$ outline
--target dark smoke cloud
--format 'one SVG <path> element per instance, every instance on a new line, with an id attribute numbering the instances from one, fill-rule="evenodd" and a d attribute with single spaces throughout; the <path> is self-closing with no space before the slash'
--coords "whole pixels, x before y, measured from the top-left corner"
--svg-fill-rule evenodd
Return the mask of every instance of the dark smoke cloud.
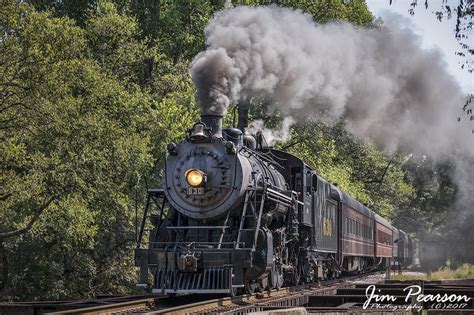
<path id="1" fill-rule="evenodd" d="M 428 155 L 435 160 L 449 158 L 455 161 L 454 178 L 458 186 L 458 199 L 453 207 L 451 218 L 456 218 L 457 225 L 472 231 L 474 224 L 465 221 L 474 216 L 474 137 L 471 124 L 466 118 L 458 122 L 457 117 L 462 115 L 461 107 L 465 100 L 465 96 L 453 77 L 448 73 L 446 65 L 439 51 L 421 49 L 421 40 L 411 31 L 402 27 L 407 22 L 398 16 L 388 16 L 387 26 L 376 28 L 358 28 L 346 23 L 316 24 L 311 16 L 296 10 L 274 6 L 262 7 L 239 7 L 219 12 L 205 29 L 207 49 L 196 56 L 190 67 L 190 72 L 197 89 L 197 101 L 203 113 L 225 115 L 229 104 L 257 98 L 269 101 L 284 114 L 285 122 L 279 132 L 265 133 L 272 142 L 277 137 L 288 137 L 289 123 L 307 118 L 329 121 L 343 118 L 353 135 L 373 142 L 388 151 L 401 150 L 419 155 Z M 465 242 L 461 239 L 457 245 L 468 251 L 474 251 L 472 240 Z M 262 121 L 256 121 L 252 128 L 264 129 Z"/>
<path id="2" fill-rule="evenodd" d="M 474 146 L 465 143 L 467 137 L 472 137 L 472 125 L 465 121 L 457 122 L 464 96 L 454 78 L 447 72 L 445 62 L 437 50 L 422 50 L 419 38 L 409 30 L 394 26 L 397 21 L 391 21 L 392 28 L 384 27 L 369 29 L 355 27 L 349 23 L 316 24 L 311 16 L 300 11 L 276 6 L 231 8 L 218 13 L 205 29 L 207 49 L 196 56 L 190 67 L 190 72 L 197 89 L 197 101 L 203 113 L 224 115 L 230 103 L 255 98 L 268 99 L 283 113 L 297 120 L 310 116 L 319 119 L 344 118 L 351 132 L 362 138 L 368 139 L 390 151 L 398 149 L 427 154 L 436 157 L 459 154 L 470 159 L 474 156 Z"/>

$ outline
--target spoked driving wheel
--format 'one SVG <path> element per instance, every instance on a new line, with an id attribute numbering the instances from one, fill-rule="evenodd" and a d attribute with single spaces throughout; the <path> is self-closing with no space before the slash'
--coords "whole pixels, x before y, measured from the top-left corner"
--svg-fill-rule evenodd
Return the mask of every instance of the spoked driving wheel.
<path id="1" fill-rule="evenodd" d="M 248 294 L 253 294 L 255 291 L 257 287 L 257 283 L 254 281 L 247 281 L 245 284 L 245 292 Z"/>
<path id="2" fill-rule="evenodd" d="M 300 279 L 300 275 L 297 267 L 295 267 L 294 270 L 287 272 L 285 272 L 284 277 L 284 282 L 288 285 L 295 286 L 299 284 Z"/>
<path id="3" fill-rule="evenodd" d="M 229 295 L 232 297 L 234 297 L 238 295 L 238 288 L 233 287 L 233 268 L 230 268 L 229 273 L 228 271 L 229 277 L 228 275 L 229 291 Z"/>
<path id="4" fill-rule="evenodd" d="M 257 280 L 257 284 L 256 291 L 260 293 L 264 292 L 269 286 L 268 276 L 266 276 Z M 270 292 L 270 289 L 269 290 Z"/>
<path id="5" fill-rule="evenodd" d="M 284 280 L 283 276 L 283 272 L 280 266 L 273 266 L 271 274 L 269 278 L 270 281 L 269 286 L 278 290 L 283 286 Z"/>

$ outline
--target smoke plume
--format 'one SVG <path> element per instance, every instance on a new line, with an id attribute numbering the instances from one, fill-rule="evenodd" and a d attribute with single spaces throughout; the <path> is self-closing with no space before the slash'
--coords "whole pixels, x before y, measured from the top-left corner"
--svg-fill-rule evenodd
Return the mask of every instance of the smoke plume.
<path id="1" fill-rule="evenodd" d="M 281 128 L 277 129 L 272 129 L 266 128 L 263 120 L 254 120 L 249 127 L 248 130 L 251 134 L 256 134 L 257 132 L 261 132 L 265 140 L 269 146 L 273 146 L 276 141 L 280 141 L 288 138 L 290 134 L 290 128 L 295 122 L 292 117 L 285 117 L 281 125 Z"/>
<path id="2" fill-rule="evenodd" d="M 328 121 L 344 119 L 348 128 L 355 136 L 372 142 L 389 152 L 399 150 L 419 155 L 427 155 L 436 160 L 450 159 L 455 161 L 454 179 L 458 187 L 457 201 L 453 208 L 452 218 L 469 231 L 474 229 L 468 218 L 474 217 L 474 152 L 472 124 L 464 117 L 459 123 L 457 118 L 463 116 L 461 108 L 466 99 L 455 79 L 449 73 L 439 50 L 421 50 L 421 40 L 411 31 L 400 26 L 406 23 L 398 16 L 389 17 L 388 26 L 373 28 L 359 28 L 347 23 L 316 24 L 311 16 L 301 11 L 274 6 L 260 7 L 232 7 L 217 13 L 205 30 L 207 49 L 196 56 L 190 67 L 190 73 L 197 89 L 196 99 L 203 113 L 224 115 L 230 103 L 237 104 L 255 99 L 271 103 L 285 118 L 281 132 L 265 129 L 262 121 L 253 122 L 252 131 L 260 130 L 270 143 L 276 139 L 288 137 L 290 125 L 295 121 L 307 119 Z M 463 245 L 464 250 L 474 251 L 473 243 Z"/>
<path id="3" fill-rule="evenodd" d="M 273 6 L 229 8 L 216 14 L 205 30 L 207 49 L 196 56 L 190 67 L 190 72 L 197 89 L 197 101 L 203 113 L 224 115 L 230 103 L 237 103 L 253 98 L 270 100 L 272 104 L 288 117 L 300 120 L 308 116 L 319 119 L 344 118 L 351 132 L 357 136 L 371 141 L 389 151 L 400 149 L 428 154 L 434 157 L 450 155 L 454 152 L 473 158 L 474 146 L 465 144 L 466 137 L 472 137 L 471 126 L 466 120 L 457 121 L 464 98 L 459 86 L 446 69 L 446 64 L 437 50 L 421 50 L 420 39 L 411 31 L 400 27 L 358 28 L 348 23 L 316 24 L 310 15 L 298 10 Z"/>

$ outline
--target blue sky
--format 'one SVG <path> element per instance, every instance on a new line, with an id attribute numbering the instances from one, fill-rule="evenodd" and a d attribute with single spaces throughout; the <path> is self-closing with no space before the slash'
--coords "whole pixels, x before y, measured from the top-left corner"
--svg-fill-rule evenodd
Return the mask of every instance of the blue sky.
<path id="1" fill-rule="evenodd" d="M 393 0 L 392 5 L 389 5 L 389 0 L 366 0 L 368 6 L 371 12 L 383 19 L 385 14 L 396 13 L 406 17 L 410 20 L 404 27 L 409 27 L 422 38 L 422 44 L 424 49 L 439 49 L 443 53 L 449 72 L 456 78 L 464 92 L 469 93 L 474 93 L 474 85 L 473 74 L 468 72 L 466 69 L 461 69 L 460 63 L 466 60 L 455 55 L 455 51 L 459 51 L 459 44 L 454 36 L 454 31 L 456 20 L 454 16 L 450 19 L 443 19 L 442 23 L 436 19 L 436 15 L 432 12 L 440 10 L 443 0 L 430 0 L 428 9 L 425 10 L 424 1 L 418 1 L 419 4 L 415 10 L 415 15 L 411 17 L 408 11 L 410 7 L 411 0 Z M 454 7 L 458 0 L 447 0 L 448 4 Z"/>

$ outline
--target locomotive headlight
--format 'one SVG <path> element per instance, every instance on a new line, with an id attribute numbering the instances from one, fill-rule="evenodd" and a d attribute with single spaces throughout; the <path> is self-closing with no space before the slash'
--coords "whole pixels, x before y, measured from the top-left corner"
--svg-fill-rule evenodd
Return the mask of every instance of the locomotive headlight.
<path id="1" fill-rule="evenodd" d="M 202 186 L 205 182 L 206 178 L 205 174 L 201 171 L 196 169 L 190 169 L 186 171 L 185 176 L 187 182 L 190 186 L 194 187 L 198 187 Z"/>

